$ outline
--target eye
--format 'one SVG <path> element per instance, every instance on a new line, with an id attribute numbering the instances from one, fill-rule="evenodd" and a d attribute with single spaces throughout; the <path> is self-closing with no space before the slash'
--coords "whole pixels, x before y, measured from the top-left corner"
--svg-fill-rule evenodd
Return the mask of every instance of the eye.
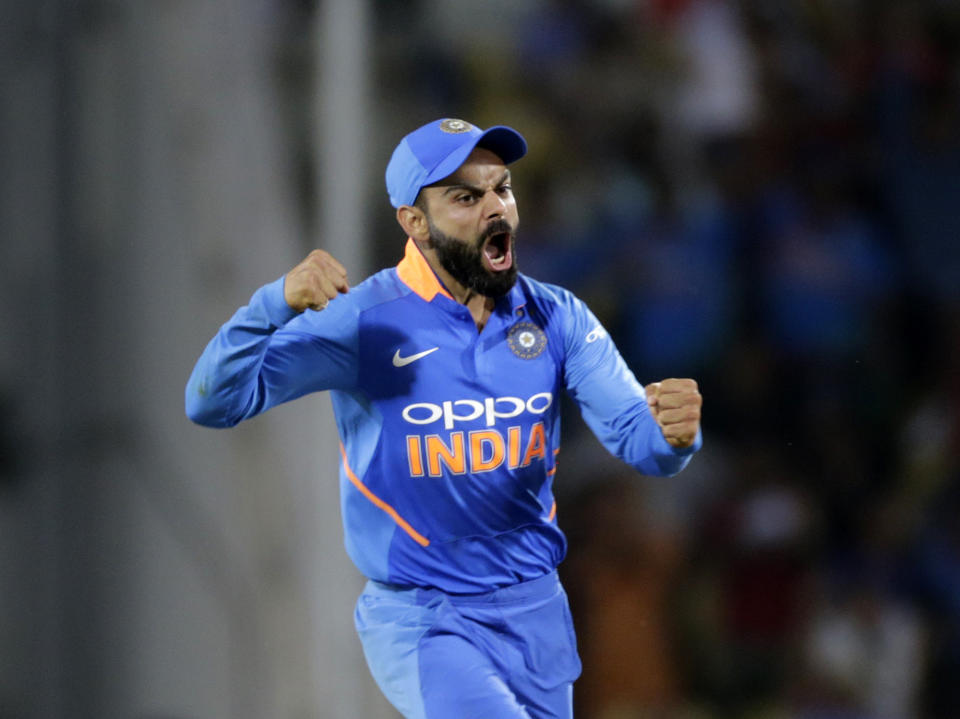
<path id="1" fill-rule="evenodd" d="M 507 195 L 512 193 L 512 185 L 508 184 L 505 184 L 498 187 L 497 190 L 498 194 L 503 195 Z"/>
<path id="2" fill-rule="evenodd" d="M 454 201 L 459 204 L 467 205 L 472 203 L 476 198 L 474 194 L 470 193 L 464 193 L 459 195 L 455 196 Z"/>

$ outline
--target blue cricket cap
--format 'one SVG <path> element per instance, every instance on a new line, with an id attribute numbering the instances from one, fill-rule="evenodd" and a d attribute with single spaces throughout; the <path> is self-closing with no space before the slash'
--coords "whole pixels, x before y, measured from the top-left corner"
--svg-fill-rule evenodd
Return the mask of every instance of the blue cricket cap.
<path id="1" fill-rule="evenodd" d="M 465 121 L 457 119 L 439 119 L 425 125 L 407 135 L 395 149 L 387 166 L 385 176 L 387 189 L 392 206 L 413 205 L 422 187 L 429 185 L 455 172 L 477 145 L 487 149 L 498 155 L 505 164 L 509 164 L 523 157 L 527 151 L 526 141 L 516 130 L 505 126 L 496 126 L 483 130 Z"/>

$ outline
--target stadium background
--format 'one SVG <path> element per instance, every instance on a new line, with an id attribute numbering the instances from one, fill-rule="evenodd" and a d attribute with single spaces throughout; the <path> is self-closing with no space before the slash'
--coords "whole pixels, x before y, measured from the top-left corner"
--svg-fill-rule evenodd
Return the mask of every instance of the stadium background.
<path id="1" fill-rule="evenodd" d="M 441 115 L 516 126 L 532 148 L 515 173 L 522 220 L 518 257 L 525 272 L 578 291 L 603 319 L 642 381 L 691 374 L 702 381 L 706 448 L 686 473 L 671 481 L 638 478 L 606 458 L 571 411 L 557 475 L 560 520 L 572 544 L 563 572 L 573 604 L 586 671 L 577 686 L 578 718 L 745 717 L 960 717 L 960 321 L 960 4 L 946 0 L 530 0 L 297 1 L 293 0 L 39 0 L 3 3 L 0 18 L 0 717 L 373 719 L 395 717 L 368 680 L 349 617 L 361 581 L 343 554 L 336 500 L 337 443 L 325 396 L 294 403 L 226 433 L 192 427 L 182 414 L 182 388 L 193 362 L 214 329 L 259 285 L 280 275 L 313 246 L 326 247 L 347 264 L 354 280 L 398 259 L 402 243 L 382 187 L 382 167 L 403 132 Z"/>

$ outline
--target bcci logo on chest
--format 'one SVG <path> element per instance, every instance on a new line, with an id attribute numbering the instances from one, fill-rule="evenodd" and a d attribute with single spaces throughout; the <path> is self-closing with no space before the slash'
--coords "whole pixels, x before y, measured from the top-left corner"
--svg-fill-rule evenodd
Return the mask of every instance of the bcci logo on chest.
<path id="1" fill-rule="evenodd" d="M 522 359 L 533 359 L 539 356 L 545 348 L 547 343 L 547 337 L 543 330 L 531 322 L 524 322 L 516 323 L 508 332 L 507 341 L 512 352 Z"/>

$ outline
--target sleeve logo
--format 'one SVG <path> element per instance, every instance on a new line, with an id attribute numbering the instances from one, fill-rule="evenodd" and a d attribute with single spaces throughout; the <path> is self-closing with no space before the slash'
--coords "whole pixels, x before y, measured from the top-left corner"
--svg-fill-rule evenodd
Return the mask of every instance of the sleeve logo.
<path id="1" fill-rule="evenodd" d="M 522 359 L 534 359 L 543 353 L 547 343 L 547 336 L 541 328 L 531 322 L 518 322 L 508 331 L 507 338 L 508 345 L 513 353 Z"/>
<path id="2" fill-rule="evenodd" d="M 585 339 L 586 343 L 592 343 L 596 341 L 606 335 L 604 328 L 599 325 L 586 335 Z"/>

